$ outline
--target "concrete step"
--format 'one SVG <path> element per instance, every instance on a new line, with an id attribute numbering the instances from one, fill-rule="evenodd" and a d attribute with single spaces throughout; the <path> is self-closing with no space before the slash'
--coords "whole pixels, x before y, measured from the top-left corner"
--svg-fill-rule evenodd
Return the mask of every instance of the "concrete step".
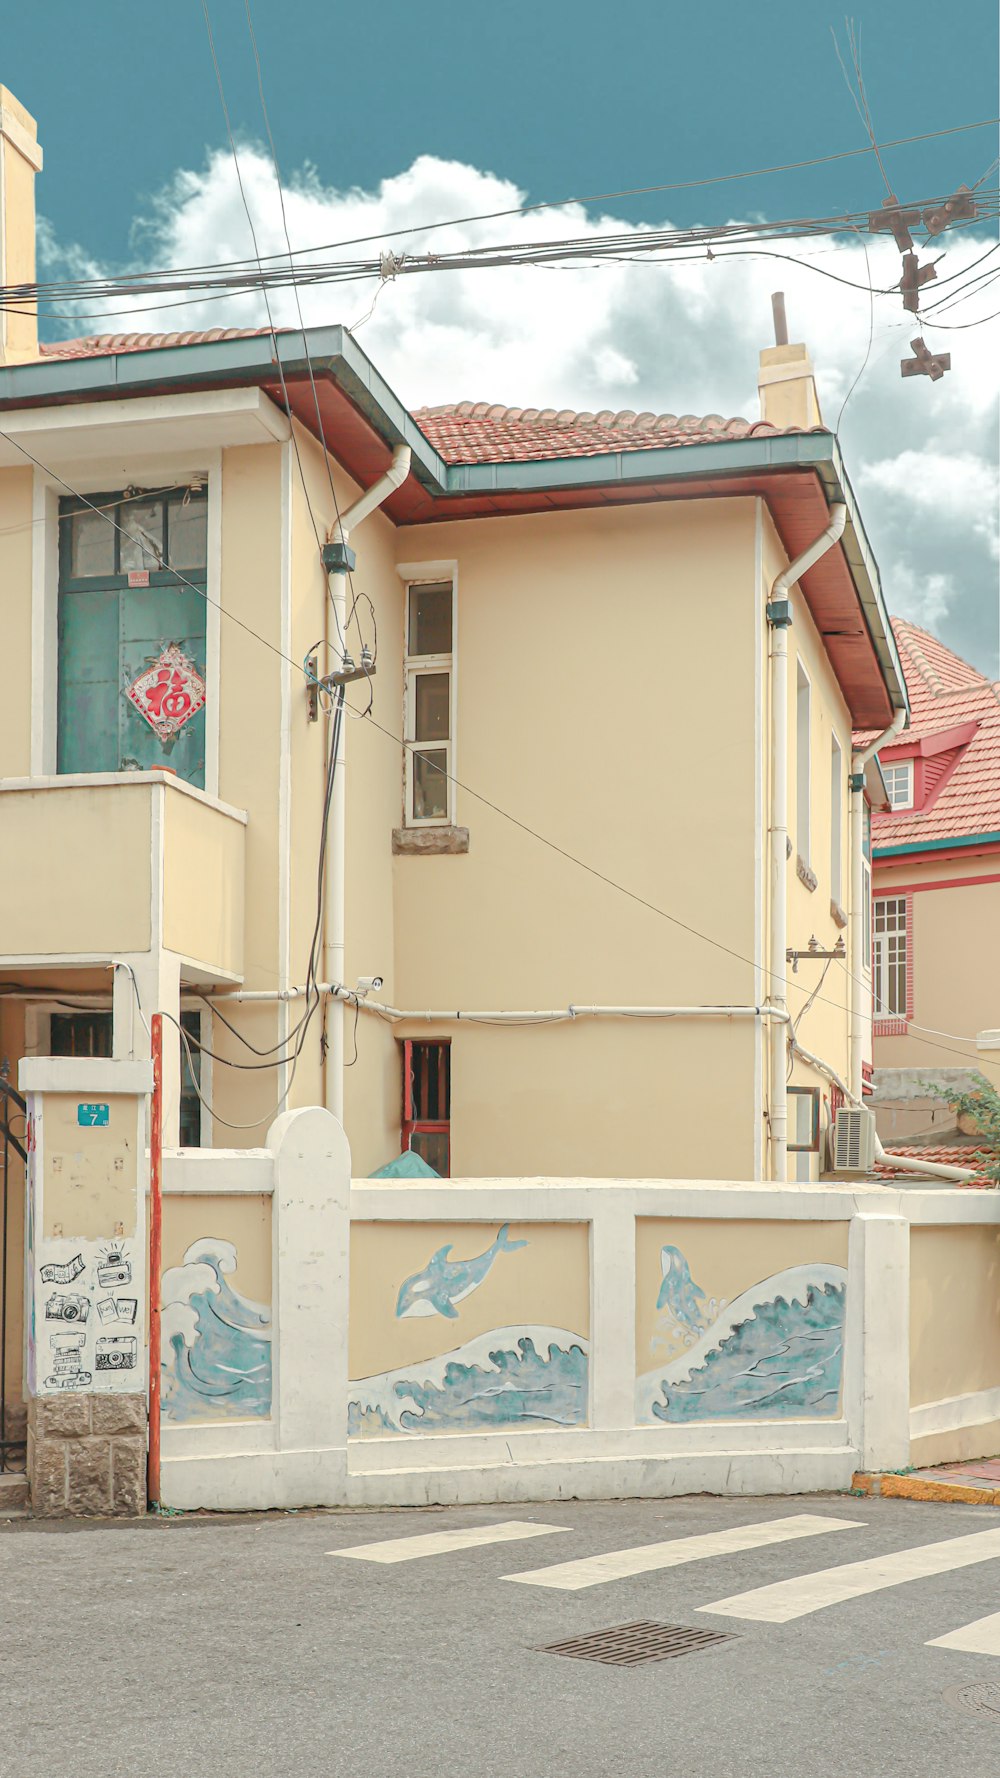
<path id="1" fill-rule="evenodd" d="M 28 1488 L 26 1476 L 22 1473 L 0 1473 L 0 1518 L 21 1514 L 28 1507 Z"/>

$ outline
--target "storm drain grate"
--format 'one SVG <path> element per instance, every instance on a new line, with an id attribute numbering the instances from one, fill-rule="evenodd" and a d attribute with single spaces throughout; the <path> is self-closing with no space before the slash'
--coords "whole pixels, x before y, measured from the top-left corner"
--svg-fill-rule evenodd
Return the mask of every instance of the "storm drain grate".
<path id="1" fill-rule="evenodd" d="M 974 1715 L 984 1717 L 1000 1723 L 1000 1685 L 990 1682 L 973 1683 L 948 1688 L 944 1695 L 947 1702 L 960 1709 Z"/>
<path id="2" fill-rule="evenodd" d="M 734 1639 L 732 1634 L 683 1626 L 674 1626 L 653 1621 L 638 1621 L 613 1627 L 542 1647 L 538 1651 L 619 1666 L 632 1666 L 672 1659 Z"/>

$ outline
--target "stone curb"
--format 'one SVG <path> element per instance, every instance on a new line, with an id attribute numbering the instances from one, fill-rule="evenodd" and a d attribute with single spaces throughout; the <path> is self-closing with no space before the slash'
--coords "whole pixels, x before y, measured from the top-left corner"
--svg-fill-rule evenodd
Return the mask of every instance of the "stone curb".
<path id="1" fill-rule="evenodd" d="M 870 1474 L 856 1473 L 852 1478 L 852 1492 L 872 1497 L 900 1498 L 924 1501 L 1000 1506 L 1000 1489 L 929 1480 L 917 1476 L 887 1472 Z"/>

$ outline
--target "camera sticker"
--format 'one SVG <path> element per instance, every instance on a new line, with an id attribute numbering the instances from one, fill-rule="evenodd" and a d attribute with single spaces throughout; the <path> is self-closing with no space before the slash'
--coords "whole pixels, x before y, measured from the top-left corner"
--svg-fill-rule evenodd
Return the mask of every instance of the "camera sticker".
<path id="1" fill-rule="evenodd" d="M 122 1246 L 112 1246 L 98 1262 L 97 1269 L 97 1282 L 103 1289 L 112 1290 L 117 1286 L 123 1286 L 131 1283 L 132 1273 L 131 1264 Z"/>
<path id="2" fill-rule="evenodd" d="M 86 1339 L 85 1331 L 53 1333 L 50 1340 L 53 1368 L 52 1374 L 44 1379 L 44 1388 L 55 1390 L 67 1390 L 87 1388 L 92 1381 L 92 1373 L 82 1367 L 83 1350 Z"/>
<path id="3" fill-rule="evenodd" d="M 45 1319 L 50 1320 L 86 1323 L 90 1310 L 90 1300 L 85 1296 L 76 1293 L 68 1294 L 54 1292 L 45 1303 Z"/>
<path id="4" fill-rule="evenodd" d="M 64 1263 L 49 1263 L 41 1267 L 40 1275 L 43 1283 L 70 1284 L 86 1269 L 82 1255 L 78 1253 L 71 1261 Z"/>
<path id="5" fill-rule="evenodd" d="M 137 1338 L 133 1335 L 105 1335 L 97 1338 L 95 1350 L 95 1371 L 113 1371 L 133 1369 L 137 1363 Z"/>

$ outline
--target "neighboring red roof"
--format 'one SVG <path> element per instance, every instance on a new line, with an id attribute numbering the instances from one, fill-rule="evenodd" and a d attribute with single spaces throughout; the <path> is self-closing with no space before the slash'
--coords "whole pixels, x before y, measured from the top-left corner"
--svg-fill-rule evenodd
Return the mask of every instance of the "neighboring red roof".
<path id="1" fill-rule="evenodd" d="M 165 349 L 189 345 L 209 343 L 226 339 L 256 337 L 270 333 L 270 327 L 249 329 L 226 328 L 158 334 L 150 333 L 127 333 L 87 336 L 57 341 L 39 342 L 40 356 L 65 360 L 118 355 L 134 351 Z"/>
<path id="2" fill-rule="evenodd" d="M 509 407 L 485 403 L 465 402 L 413 410 L 413 416 L 426 438 L 449 464 L 494 463 L 594 456 L 615 451 L 645 450 L 796 432 L 801 428 L 779 428 L 767 422 L 710 415 L 704 417 L 623 410 L 583 411 Z"/>
<path id="3" fill-rule="evenodd" d="M 1000 684 L 995 684 L 926 631 L 905 620 L 893 618 L 892 625 L 900 653 L 911 702 L 911 724 L 881 756 L 884 761 L 897 762 L 918 751 L 918 744 L 975 723 L 971 738 L 947 753 L 927 761 L 927 793 L 932 800 L 926 809 L 902 810 L 873 815 L 872 834 L 874 848 L 962 838 L 971 835 L 1000 832 Z M 944 782 L 936 798 L 932 796 L 938 782 Z"/>
<path id="4" fill-rule="evenodd" d="M 893 1144 L 893 1153 L 899 1156 L 941 1164 L 972 1169 L 989 1164 L 991 1157 L 988 1151 L 976 1148 L 974 1144 L 912 1146 Z M 884 1162 L 877 1162 L 874 1171 L 878 1174 L 894 1178 L 898 1170 L 891 1167 L 891 1156 L 887 1155 Z M 981 1176 L 967 1183 L 968 1188 L 987 1189 L 995 1186 L 995 1182 Z"/>

